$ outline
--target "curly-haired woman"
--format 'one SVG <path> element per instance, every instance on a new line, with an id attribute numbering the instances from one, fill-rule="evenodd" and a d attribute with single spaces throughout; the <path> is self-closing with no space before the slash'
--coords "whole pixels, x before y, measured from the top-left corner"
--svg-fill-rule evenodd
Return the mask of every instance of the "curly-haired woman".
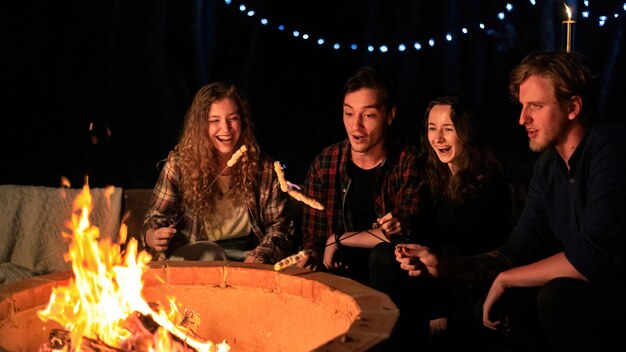
<path id="1" fill-rule="evenodd" d="M 293 245 L 294 225 L 286 205 L 288 196 L 280 190 L 278 179 L 274 171 L 272 158 L 261 152 L 254 135 L 248 102 L 233 84 L 217 82 L 203 86 L 196 94 L 186 115 L 182 134 L 178 143 L 166 159 L 153 192 L 142 230 L 142 243 L 156 259 L 189 260 L 234 260 L 249 263 L 274 263 L 291 254 Z"/>

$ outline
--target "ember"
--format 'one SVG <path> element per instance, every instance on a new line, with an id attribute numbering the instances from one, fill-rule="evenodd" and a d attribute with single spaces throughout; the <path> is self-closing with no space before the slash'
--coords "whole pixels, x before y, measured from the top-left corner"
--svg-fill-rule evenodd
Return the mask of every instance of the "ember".
<path id="1" fill-rule="evenodd" d="M 229 351 L 230 347 L 225 341 L 216 345 L 209 341 L 204 341 L 196 335 L 194 330 L 172 323 L 181 316 L 174 298 L 170 299 L 169 313 L 160 307 L 155 311 L 142 296 L 143 281 L 142 277 L 152 257 L 146 252 L 137 253 L 137 243 L 135 239 L 130 240 L 124 254 L 119 244 L 112 243 L 110 239 L 99 240 L 99 228 L 90 225 L 91 197 L 86 183 L 81 193 L 75 201 L 71 221 L 67 225 L 73 232 L 62 234 L 72 239 L 64 260 L 71 261 L 74 277 L 70 279 L 68 285 L 53 288 L 47 307 L 36 314 L 45 322 L 52 319 L 62 325 L 69 334 L 61 334 L 63 338 L 54 338 L 55 342 L 70 343 L 70 349 L 75 351 L 100 349 L 104 346 L 124 350 L 137 350 L 138 345 L 145 351 L 159 351 L 186 350 L 186 345 L 198 351 Z M 159 326 L 155 334 L 150 333 L 137 318 L 137 314 L 149 317 Z M 120 237 L 125 240 L 126 234 L 122 225 Z M 197 330 L 198 317 L 194 317 L 195 323 L 190 324 Z M 60 347 L 52 344 L 51 349 Z M 183 345 L 177 341 L 185 341 Z"/>

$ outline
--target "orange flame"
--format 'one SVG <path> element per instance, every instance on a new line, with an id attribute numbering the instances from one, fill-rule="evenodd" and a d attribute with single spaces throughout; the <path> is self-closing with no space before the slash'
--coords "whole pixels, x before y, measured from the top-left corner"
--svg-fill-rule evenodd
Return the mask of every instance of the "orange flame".
<path id="1" fill-rule="evenodd" d="M 568 20 L 571 20 L 572 18 L 572 14 L 570 8 L 565 4 L 564 4 L 568 18 Z"/>
<path id="2" fill-rule="evenodd" d="M 154 334 L 148 350 L 153 351 L 171 351 L 173 342 L 170 334 L 177 336 L 189 346 L 199 351 L 208 351 L 227 352 L 231 348 L 225 341 L 217 345 L 192 338 L 170 320 L 168 313 L 161 309 L 157 312 L 153 311 L 141 294 L 143 287 L 142 275 L 147 270 L 151 257 L 145 250 L 137 254 L 137 242 L 133 237 L 128 243 L 125 254 L 121 253 L 119 244 L 112 243 L 109 237 L 98 242 L 100 233 L 98 228 L 90 224 L 89 215 L 92 209 L 89 187 L 86 183 L 81 192 L 74 201 L 71 221 L 67 224 L 74 234 L 62 232 L 63 236 L 71 238 L 69 249 L 64 257 L 67 262 L 71 260 L 74 276 L 67 285 L 53 288 L 49 303 L 45 309 L 36 312 L 43 321 L 55 320 L 69 331 L 73 350 L 80 351 L 83 337 L 99 340 L 113 347 L 120 348 L 133 334 L 125 327 L 124 323 L 130 315 L 136 312 L 149 316 L 164 329 Z M 179 315 L 174 300 L 170 300 L 174 314 L 169 315 Z M 126 228 L 123 223 L 121 230 L 124 241 Z"/>

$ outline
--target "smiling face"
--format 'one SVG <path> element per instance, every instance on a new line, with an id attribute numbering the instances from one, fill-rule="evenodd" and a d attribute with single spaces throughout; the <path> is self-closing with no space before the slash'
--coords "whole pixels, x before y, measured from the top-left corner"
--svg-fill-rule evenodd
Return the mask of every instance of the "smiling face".
<path id="1" fill-rule="evenodd" d="M 344 98 L 343 113 L 343 120 L 346 131 L 349 138 L 353 157 L 363 156 L 364 154 L 375 155 L 384 154 L 384 139 L 386 129 L 393 119 L 393 112 L 387 112 L 385 108 L 378 100 L 376 89 L 364 88 L 346 94 Z"/>
<path id="2" fill-rule="evenodd" d="M 455 172 L 455 162 L 459 157 L 463 150 L 463 146 L 458 136 L 454 125 L 451 119 L 451 105 L 436 105 L 429 111 L 427 126 L 427 134 L 430 144 L 437 155 L 440 161 L 447 164 L 454 175 Z"/>
<path id="3" fill-rule="evenodd" d="M 242 120 L 237 106 L 233 100 L 228 98 L 215 101 L 210 107 L 208 117 L 208 133 L 212 143 L 218 156 L 228 158 L 233 152 L 242 134 Z"/>

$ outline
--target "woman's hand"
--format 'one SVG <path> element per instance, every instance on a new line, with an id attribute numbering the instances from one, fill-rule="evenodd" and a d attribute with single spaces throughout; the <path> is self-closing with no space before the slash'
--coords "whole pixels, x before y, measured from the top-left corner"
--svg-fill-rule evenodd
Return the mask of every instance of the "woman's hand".
<path id="1" fill-rule="evenodd" d="M 396 260 L 399 262 L 402 269 L 407 270 L 410 276 L 414 276 L 431 275 L 435 277 L 439 276 L 439 265 L 440 258 L 430 250 L 430 248 L 416 244 L 407 244 L 403 243 L 396 246 L 395 251 Z"/>
<path id="2" fill-rule="evenodd" d="M 155 228 L 147 230 L 145 239 L 147 246 L 153 249 L 158 252 L 162 252 L 167 250 L 169 242 L 174 235 L 178 231 L 172 227 L 162 227 L 160 228 Z"/>
<path id="3" fill-rule="evenodd" d="M 257 263 L 264 263 L 261 260 L 256 257 L 252 255 L 248 255 L 244 260 L 244 263 L 250 263 L 248 264 Z"/>

